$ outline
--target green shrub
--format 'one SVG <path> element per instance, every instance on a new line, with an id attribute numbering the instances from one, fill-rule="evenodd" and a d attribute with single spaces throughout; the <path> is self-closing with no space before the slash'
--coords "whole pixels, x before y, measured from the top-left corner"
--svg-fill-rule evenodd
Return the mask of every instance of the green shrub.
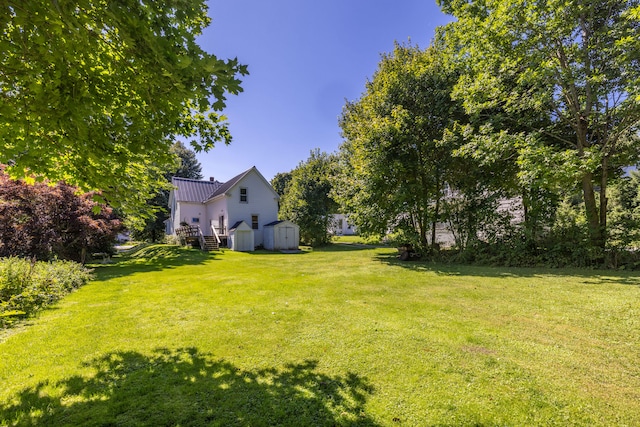
<path id="1" fill-rule="evenodd" d="M 11 257 L 0 259 L 0 328 L 10 325 L 17 319 L 28 316 L 61 298 L 73 290 L 83 285 L 91 279 L 91 272 L 78 263 L 67 261 L 41 262 L 34 262 L 21 258 Z"/>

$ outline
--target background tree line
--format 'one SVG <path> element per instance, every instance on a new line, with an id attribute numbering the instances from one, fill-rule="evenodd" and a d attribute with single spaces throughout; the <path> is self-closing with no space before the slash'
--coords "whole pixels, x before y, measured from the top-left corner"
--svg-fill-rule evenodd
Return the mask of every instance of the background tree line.
<path id="1" fill-rule="evenodd" d="M 640 42 L 638 38 L 640 8 L 638 0 L 594 0 L 533 3 L 520 0 L 456 1 L 440 0 L 441 9 L 457 19 L 439 30 L 429 48 L 396 44 L 394 51 L 384 55 L 360 98 L 345 105 L 340 120 L 344 141 L 337 154 L 325 155 L 333 163 L 324 176 L 316 176 L 316 184 L 328 178 L 331 189 L 320 194 L 336 203 L 330 208 L 350 214 L 360 233 L 381 236 L 391 233 L 399 240 L 412 242 L 427 251 L 438 252 L 437 226 L 445 226 L 454 238 L 454 254 L 459 259 L 509 264 L 586 265 L 637 265 L 638 230 L 640 217 L 638 192 L 639 176 L 628 167 L 638 164 L 640 152 Z M 310 194 L 293 191 L 293 176 L 317 161 L 312 157 L 292 172 L 291 192 L 285 191 L 282 214 L 290 219 L 311 205 Z M 317 208 L 318 218 L 326 212 Z"/>

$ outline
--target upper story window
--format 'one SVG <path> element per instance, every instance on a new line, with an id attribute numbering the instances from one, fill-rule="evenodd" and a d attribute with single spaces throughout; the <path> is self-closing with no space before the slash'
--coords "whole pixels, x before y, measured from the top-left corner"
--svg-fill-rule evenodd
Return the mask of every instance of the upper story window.
<path id="1" fill-rule="evenodd" d="M 251 220 L 252 224 L 251 225 L 253 230 L 258 230 L 259 228 L 259 226 L 258 215 L 253 215 L 251 216 Z"/>
<path id="2" fill-rule="evenodd" d="M 248 202 L 248 197 L 247 188 L 240 188 L 240 202 L 244 202 L 244 203 Z"/>

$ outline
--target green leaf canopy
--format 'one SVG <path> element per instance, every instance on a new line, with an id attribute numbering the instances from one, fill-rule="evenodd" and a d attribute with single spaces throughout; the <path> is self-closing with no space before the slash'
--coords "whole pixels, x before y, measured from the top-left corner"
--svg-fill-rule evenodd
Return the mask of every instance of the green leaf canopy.
<path id="1" fill-rule="evenodd" d="M 202 50 L 195 39 L 209 23 L 206 4 L 202 0 L 0 0 L 0 162 L 9 165 L 8 172 L 15 177 L 35 175 L 55 181 L 64 180 L 88 190 L 99 189 L 112 204 L 140 204 L 139 196 L 131 192 L 150 194 L 161 179 L 163 166 L 174 160 L 170 148 L 174 137 L 180 135 L 190 140 L 196 150 L 207 150 L 217 142 L 229 143 L 231 138 L 224 117 L 218 114 L 225 106 L 226 94 L 238 94 L 241 90 L 239 76 L 247 73 L 247 69 L 236 60 L 221 60 Z"/>
<path id="2" fill-rule="evenodd" d="M 548 117 L 548 125 L 541 128 L 528 128 L 529 133 L 543 134 L 550 145 L 560 153 L 569 150 L 574 158 L 566 160 L 577 167 L 577 182 L 582 190 L 592 243 L 602 247 L 606 240 L 607 200 L 606 190 L 609 175 L 637 160 L 640 117 L 640 2 L 636 0 L 439 0 L 442 10 L 458 18 L 443 30 L 450 44 L 458 47 L 457 56 L 467 70 L 455 88 L 454 96 L 463 101 L 467 112 L 479 117 L 494 109 L 500 109 L 517 117 L 532 109 Z"/>

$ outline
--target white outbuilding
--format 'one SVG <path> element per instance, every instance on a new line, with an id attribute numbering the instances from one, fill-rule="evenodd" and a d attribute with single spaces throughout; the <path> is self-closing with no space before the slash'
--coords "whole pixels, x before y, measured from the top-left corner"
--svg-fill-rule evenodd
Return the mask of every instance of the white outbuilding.
<path id="1" fill-rule="evenodd" d="M 298 250 L 300 239 L 299 226 L 289 221 L 282 220 L 269 223 L 264 226 L 264 248 L 268 250 Z"/>
<path id="2" fill-rule="evenodd" d="M 229 247 L 234 251 L 238 251 L 247 252 L 255 250 L 254 235 L 252 228 L 244 221 L 239 221 L 232 225 L 229 231 Z"/>

